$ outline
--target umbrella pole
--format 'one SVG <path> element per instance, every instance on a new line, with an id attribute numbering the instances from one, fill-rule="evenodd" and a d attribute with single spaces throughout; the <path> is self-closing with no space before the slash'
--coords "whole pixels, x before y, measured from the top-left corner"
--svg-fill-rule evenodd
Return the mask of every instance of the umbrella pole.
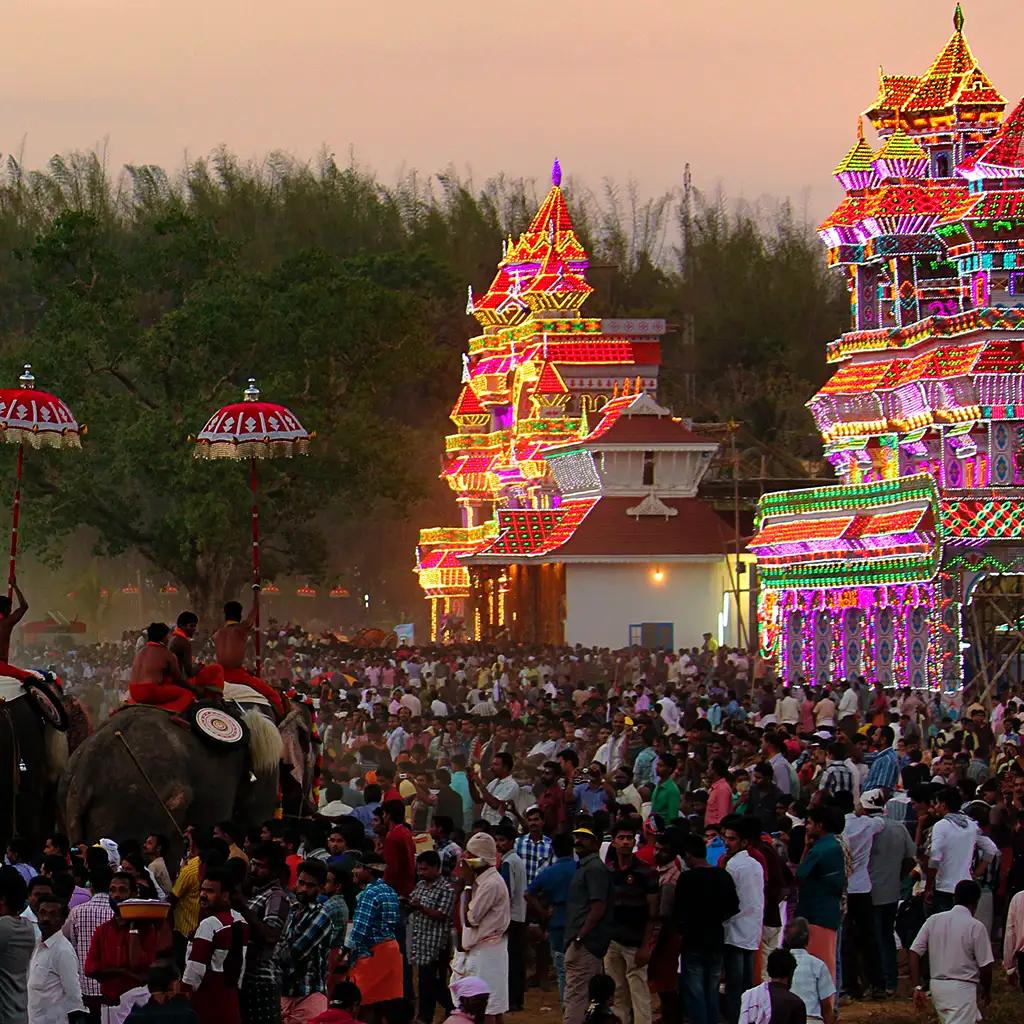
<path id="1" fill-rule="evenodd" d="M 24 455 L 24 443 L 19 443 L 16 464 L 16 479 L 13 499 L 8 588 L 8 601 L 12 603 L 16 574 L 16 563 L 21 505 L 21 489 Z"/>
<path id="2" fill-rule="evenodd" d="M 261 580 L 260 569 L 259 515 L 257 497 L 257 482 L 256 459 L 254 455 L 250 457 L 250 484 L 252 495 L 251 522 L 252 528 L 252 563 L 253 573 L 254 623 L 255 675 L 260 678 L 262 674 L 260 611 L 259 605 Z"/>

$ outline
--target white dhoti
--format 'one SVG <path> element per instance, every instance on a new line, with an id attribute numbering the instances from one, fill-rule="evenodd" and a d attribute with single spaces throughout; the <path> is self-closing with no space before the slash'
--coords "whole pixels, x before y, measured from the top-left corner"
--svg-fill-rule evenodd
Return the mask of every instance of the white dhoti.
<path id="1" fill-rule="evenodd" d="M 507 938 L 503 936 L 500 940 L 484 942 L 467 951 L 459 951 L 455 953 L 452 962 L 451 985 L 464 977 L 475 977 L 485 982 L 491 991 L 486 1010 L 487 1015 L 495 1015 L 509 1012 L 508 982 L 509 976 Z M 458 1000 L 453 993 L 453 998 L 457 1007 Z"/>
<path id="2" fill-rule="evenodd" d="M 973 1024 L 982 1018 L 977 1003 L 977 985 L 970 982 L 934 979 L 930 983 L 930 993 L 935 1010 L 942 1024 Z"/>

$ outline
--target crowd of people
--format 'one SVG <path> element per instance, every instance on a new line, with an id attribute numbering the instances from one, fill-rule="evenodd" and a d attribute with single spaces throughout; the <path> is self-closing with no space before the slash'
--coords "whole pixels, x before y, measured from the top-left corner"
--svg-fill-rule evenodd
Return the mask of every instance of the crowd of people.
<path id="1" fill-rule="evenodd" d="M 531 988 L 557 994 L 565 1024 L 686 1020 L 696 1024 L 834 1024 L 844 1001 L 929 1000 L 943 1022 L 972 1024 L 991 995 L 995 958 L 1016 987 L 1024 967 L 1024 762 L 1020 748 L 1024 705 L 1008 688 L 977 701 L 850 680 L 830 685 L 778 680 L 766 661 L 713 643 L 676 652 L 461 646 L 357 653 L 334 639 L 282 628 L 275 636 L 263 675 L 314 703 L 322 737 L 322 786 L 315 816 L 258 823 L 193 824 L 178 836 L 50 836 L 41 850 L 13 837 L 0 876 L 0 1021 L 73 1021 L 324 1022 L 495 1021 L 524 1009 Z M 85 649 L 56 665 L 95 719 L 129 682 L 116 670 L 103 686 Z M 137 645 L 128 637 L 118 648 L 127 665 Z"/>

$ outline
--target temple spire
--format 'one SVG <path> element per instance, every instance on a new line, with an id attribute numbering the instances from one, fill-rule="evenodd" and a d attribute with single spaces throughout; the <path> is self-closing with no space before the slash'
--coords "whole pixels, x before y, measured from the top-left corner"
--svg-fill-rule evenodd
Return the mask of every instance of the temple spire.
<path id="1" fill-rule="evenodd" d="M 958 34 L 962 34 L 965 20 L 960 3 L 958 2 L 956 6 L 953 18 L 954 29 Z"/>
<path id="2" fill-rule="evenodd" d="M 551 175 L 551 180 L 554 187 L 560 187 L 562 179 L 562 172 L 559 159 L 555 158 L 552 168 Z"/>

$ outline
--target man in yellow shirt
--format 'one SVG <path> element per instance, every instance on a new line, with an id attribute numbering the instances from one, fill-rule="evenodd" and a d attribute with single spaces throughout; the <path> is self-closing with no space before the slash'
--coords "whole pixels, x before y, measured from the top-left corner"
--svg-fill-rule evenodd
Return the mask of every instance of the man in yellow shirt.
<path id="1" fill-rule="evenodd" d="M 185 837 L 189 845 L 187 855 L 168 898 L 173 907 L 173 937 L 175 956 L 179 964 L 179 968 L 183 966 L 188 943 L 198 924 L 200 908 L 199 904 L 200 874 L 199 839 L 196 827 L 190 826 L 186 829 Z"/>

